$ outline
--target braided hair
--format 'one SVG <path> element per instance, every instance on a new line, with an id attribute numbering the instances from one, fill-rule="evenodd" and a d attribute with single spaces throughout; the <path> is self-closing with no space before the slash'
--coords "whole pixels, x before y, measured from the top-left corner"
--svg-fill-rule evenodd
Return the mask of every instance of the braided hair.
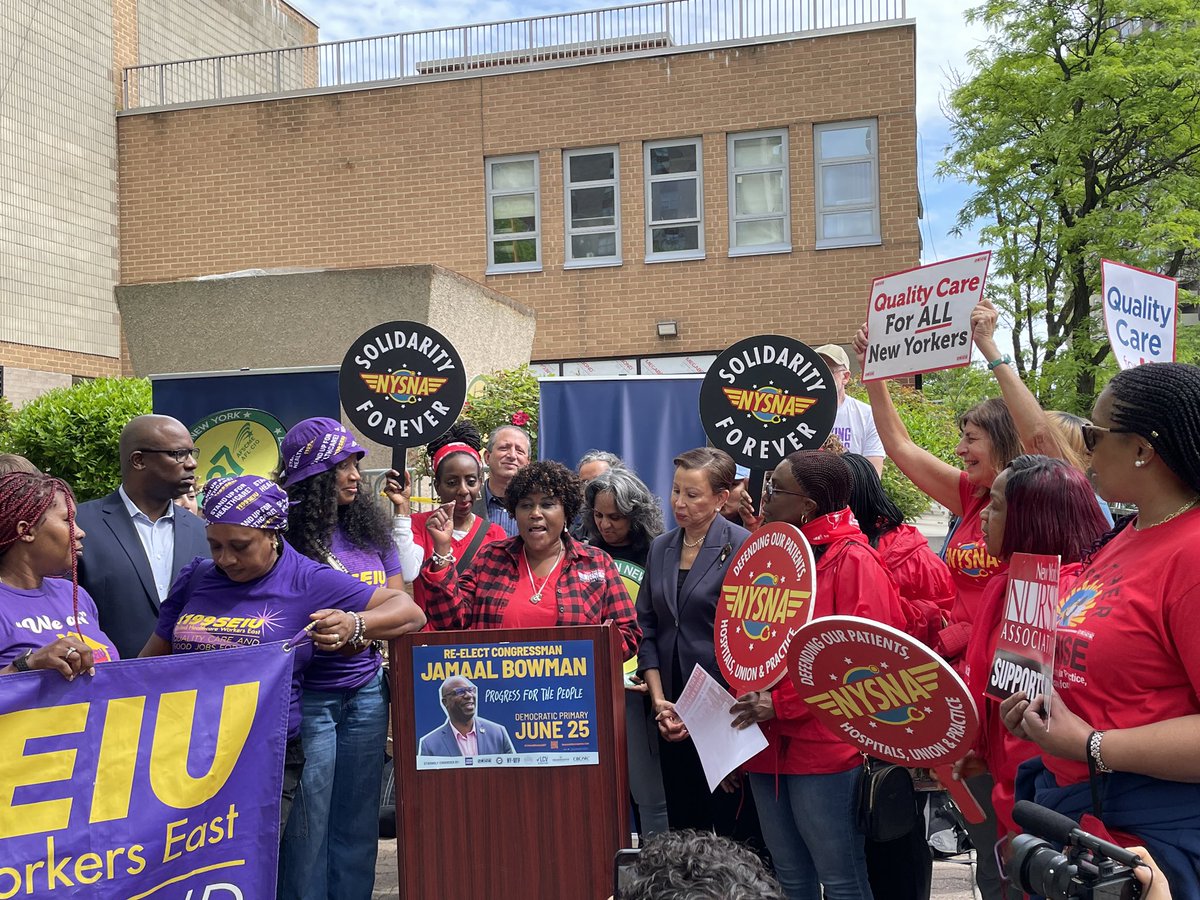
<path id="1" fill-rule="evenodd" d="M 842 457 L 825 450 L 796 451 L 786 457 L 794 478 L 816 504 L 815 516 L 822 516 L 847 507 L 851 493 L 851 473 Z"/>
<path id="2" fill-rule="evenodd" d="M 78 557 L 75 551 L 75 499 L 72 489 L 65 481 L 48 475 L 17 471 L 0 476 L 0 559 L 22 538 L 20 522 L 40 524 L 58 495 L 62 494 L 67 510 L 71 571 L 73 613 L 76 631 L 82 641 L 83 636 L 79 629 L 79 604 Z"/>
<path id="3" fill-rule="evenodd" d="M 879 475 L 873 464 L 865 457 L 858 454 L 846 453 L 841 456 L 842 461 L 848 466 L 852 479 L 849 504 L 854 515 L 872 547 L 877 548 L 881 537 L 904 523 L 904 515 L 884 490 Z"/>
<path id="4" fill-rule="evenodd" d="M 1116 373 L 1105 389 L 1112 401 L 1111 417 L 1115 426 L 1138 435 L 1148 442 L 1171 472 L 1192 490 L 1200 493 L 1200 368 L 1182 363 L 1147 363 Z M 1098 540 L 1088 555 L 1088 561 L 1110 540 L 1131 522 L 1135 516 L 1127 516 L 1118 521 L 1115 526 Z"/>
<path id="5" fill-rule="evenodd" d="M 482 447 L 482 439 L 477 427 L 467 419 L 459 419 L 441 436 L 427 444 L 426 451 L 431 464 L 436 452 L 446 445 L 453 443 L 460 443 L 465 444 L 479 453 Z M 460 450 L 447 454 L 439 463 L 438 469 L 447 460 L 459 454 L 469 455 Z M 433 472 L 435 483 L 438 479 L 437 468 Z"/>

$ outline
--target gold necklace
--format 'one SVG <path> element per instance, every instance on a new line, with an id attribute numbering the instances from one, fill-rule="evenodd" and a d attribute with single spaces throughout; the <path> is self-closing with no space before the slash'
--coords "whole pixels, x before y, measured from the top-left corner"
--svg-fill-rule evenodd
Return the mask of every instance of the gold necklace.
<path id="1" fill-rule="evenodd" d="M 527 554 L 523 550 L 522 555 L 533 592 L 529 599 L 530 603 L 536 605 L 540 603 L 542 598 L 542 594 L 548 582 L 553 575 L 558 566 L 563 554 L 563 549 L 561 544 L 555 558 L 555 562 L 550 571 L 544 579 L 540 588 L 537 584 L 534 578 Z"/>
<path id="2" fill-rule="evenodd" d="M 1146 525 L 1137 525 L 1135 530 L 1142 531 L 1150 528 L 1157 527 L 1170 521 L 1186 512 L 1190 509 L 1198 502 L 1200 502 L 1200 495 L 1192 498 L 1175 511 L 1168 515 L 1158 522 Z"/>

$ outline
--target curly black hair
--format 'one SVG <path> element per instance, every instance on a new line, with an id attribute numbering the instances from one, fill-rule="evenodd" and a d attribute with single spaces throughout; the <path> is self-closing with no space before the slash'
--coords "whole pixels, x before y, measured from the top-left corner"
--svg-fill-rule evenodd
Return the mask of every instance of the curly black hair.
<path id="1" fill-rule="evenodd" d="M 462 443 L 467 445 L 478 453 L 482 446 L 482 439 L 477 427 L 468 420 L 461 419 L 453 423 L 447 431 L 440 437 L 432 441 L 427 445 L 426 450 L 431 465 L 435 453 L 444 446 L 453 443 Z M 459 451 L 450 453 L 440 461 L 443 462 L 464 451 Z M 435 483 L 437 480 L 437 469 L 434 473 Z M 483 465 L 480 464 L 481 474 Z"/>
<path id="2" fill-rule="evenodd" d="M 505 506 L 514 517 L 517 504 L 532 493 L 539 492 L 559 500 L 563 507 L 566 525 L 574 521 L 582 505 L 582 483 L 576 473 L 560 463 L 548 460 L 531 463 L 518 471 L 507 487 L 505 495 Z"/>
<path id="3" fill-rule="evenodd" d="M 286 540 L 302 555 L 324 563 L 335 526 L 339 526 L 351 544 L 360 549 L 385 553 L 393 547 L 390 517 L 365 490 L 360 490 L 351 504 L 339 506 L 337 499 L 336 470 L 332 469 L 309 478 L 285 485 L 290 502 Z"/>

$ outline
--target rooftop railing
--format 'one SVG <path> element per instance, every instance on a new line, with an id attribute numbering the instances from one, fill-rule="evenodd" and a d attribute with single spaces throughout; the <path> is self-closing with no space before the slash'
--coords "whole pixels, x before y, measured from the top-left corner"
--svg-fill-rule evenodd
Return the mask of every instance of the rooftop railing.
<path id="1" fill-rule="evenodd" d="M 618 55 L 647 55 L 719 45 L 760 42 L 832 29 L 859 27 L 904 20 L 906 0 L 656 0 L 618 7 L 566 13 L 180 61 L 127 67 L 123 74 L 124 109 L 130 110 L 218 101 L 308 90 L 492 72 L 499 68 L 538 68 L 575 64 Z"/>

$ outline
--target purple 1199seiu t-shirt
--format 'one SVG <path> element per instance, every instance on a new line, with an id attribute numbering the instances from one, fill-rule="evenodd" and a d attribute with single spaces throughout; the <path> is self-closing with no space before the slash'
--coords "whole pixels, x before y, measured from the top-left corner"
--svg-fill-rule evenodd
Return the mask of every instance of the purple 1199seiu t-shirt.
<path id="1" fill-rule="evenodd" d="M 233 582 L 209 559 L 197 559 L 183 569 L 160 609 L 156 634 L 171 644 L 173 653 L 208 651 L 289 640 L 310 623 L 310 614 L 319 609 L 333 608 L 348 611 L 363 611 L 375 589 L 355 578 L 304 557 L 286 543 L 279 559 L 268 573 L 250 582 Z M 301 679 L 314 657 L 313 643 L 305 637 L 293 650 L 293 672 L 288 738 L 299 735 Z"/>
<path id="2" fill-rule="evenodd" d="M 35 650 L 66 636 L 82 634 L 85 643 L 91 648 L 96 663 L 118 659 L 117 652 L 111 641 L 99 628 L 96 606 L 89 594 L 80 586 L 78 595 L 79 615 L 77 632 L 72 599 L 72 581 L 55 578 L 45 578 L 40 588 L 25 591 L 0 583 L 0 669 L 8 665 L 31 649 Z"/>
<path id="3" fill-rule="evenodd" d="M 350 656 L 337 653 L 316 655 L 304 675 L 302 685 L 305 690 L 336 692 L 357 690 L 372 680 L 382 664 L 382 657 L 370 646 L 365 650 Z M 385 586 L 388 578 L 401 572 L 401 564 L 395 546 L 390 546 L 384 554 L 374 549 L 360 549 L 349 542 L 342 529 L 336 528 L 331 538 L 330 550 L 347 572 L 374 590 Z"/>

